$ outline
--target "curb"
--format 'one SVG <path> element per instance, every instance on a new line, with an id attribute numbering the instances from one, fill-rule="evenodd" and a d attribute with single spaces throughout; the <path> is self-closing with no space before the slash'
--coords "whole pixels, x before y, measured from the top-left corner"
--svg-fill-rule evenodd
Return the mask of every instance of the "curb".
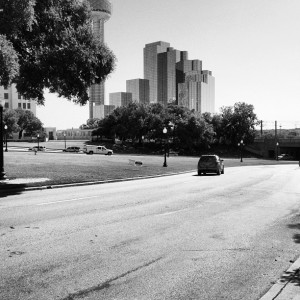
<path id="1" fill-rule="evenodd" d="M 300 257 L 299 257 L 282 276 L 282 278 L 278 280 L 277 281 L 269 290 L 266 294 L 259 299 L 260 300 L 273 300 L 278 299 L 278 300 L 282 299 L 286 300 L 288 299 L 295 300 L 299 300 L 300 298 L 299 283 L 295 283 L 295 279 L 291 278 L 291 274 L 297 274 L 298 271 L 299 273 L 300 267 Z M 282 279 L 286 279 L 286 281 L 284 280 Z M 296 289 L 292 289 L 295 288 L 296 286 Z"/>
<path id="2" fill-rule="evenodd" d="M 52 189 L 70 187 L 93 185 L 120 182 L 137 180 L 153 178 L 160 177 L 171 176 L 188 173 L 192 173 L 196 171 L 182 171 L 184 172 L 170 173 L 153 175 L 137 177 L 127 178 L 111 179 L 95 181 L 85 182 L 69 183 L 63 184 L 49 185 L 39 186 L 16 188 L 12 187 L 0 190 L 2 191 L 0 192 L 21 191 L 30 191 L 39 190 Z"/>

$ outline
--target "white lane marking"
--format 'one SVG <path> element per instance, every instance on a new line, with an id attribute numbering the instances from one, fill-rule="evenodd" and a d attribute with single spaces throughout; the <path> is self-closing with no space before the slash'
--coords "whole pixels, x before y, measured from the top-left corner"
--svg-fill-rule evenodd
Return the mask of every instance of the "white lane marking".
<path id="1" fill-rule="evenodd" d="M 49 205 L 58 203 L 69 202 L 78 201 L 82 200 L 95 198 L 99 197 L 98 194 L 97 196 L 93 196 L 80 198 L 76 198 L 64 200 L 53 201 L 51 202 L 47 202 L 36 204 L 33 205 L 38 206 Z"/>

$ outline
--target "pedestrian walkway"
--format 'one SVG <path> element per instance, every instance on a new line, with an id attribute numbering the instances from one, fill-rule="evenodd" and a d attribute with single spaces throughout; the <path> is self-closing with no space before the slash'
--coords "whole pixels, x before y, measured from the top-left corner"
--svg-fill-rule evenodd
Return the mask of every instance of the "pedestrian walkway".
<path id="1" fill-rule="evenodd" d="M 277 281 L 271 288 L 260 300 L 300 300 L 300 258 L 298 258 L 298 260 L 283 274 L 282 278 Z"/>

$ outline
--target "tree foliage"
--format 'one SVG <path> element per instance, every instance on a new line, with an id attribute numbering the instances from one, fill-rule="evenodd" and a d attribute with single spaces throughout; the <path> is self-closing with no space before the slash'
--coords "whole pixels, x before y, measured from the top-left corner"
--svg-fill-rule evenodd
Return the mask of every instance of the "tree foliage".
<path id="1" fill-rule="evenodd" d="M 131 140 L 134 142 L 141 142 L 142 138 L 149 140 L 153 140 L 162 142 L 166 139 L 170 139 L 173 149 L 181 150 L 185 153 L 199 153 L 199 151 L 207 150 L 216 145 L 229 145 L 236 146 L 242 138 L 245 144 L 249 144 L 253 141 L 255 134 L 255 127 L 258 122 L 253 106 L 242 102 L 237 102 L 232 106 L 222 107 L 219 114 L 204 113 L 201 115 L 194 111 L 177 105 L 171 104 L 165 107 L 158 103 L 146 105 L 135 103 L 130 103 L 129 105 L 116 108 L 110 115 L 99 121 L 99 127 L 94 131 L 94 135 L 103 136 L 114 139 L 116 137 L 122 140 Z M 167 134 L 162 133 L 165 126 L 167 130 Z"/>
<path id="2" fill-rule="evenodd" d="M 43 89 L 47 88 L 52 92 L 56 92 L 60 96 L 84 105 L 88 99 L 88 88 L 94 83 L 101 83 L 114 68 L 115 57 L 107 46 L 94 37 L 91 27 L 91 10 L 86 0 L 45 0 L 41 1 L 27 0 L 0 0 L 0 16 L 0 34 L 5 35 L 5 39 L 10 42 L 5 46 L 18 55 L 19 74 L 15 73 L 16 66 L 10 70 L 7 66 L 5 72 L 0 69 L 0 80 L 7 83 L 15 82 L 18 92 L 26 98 L 36 98 L 39 103 L 44 103 Z M 5 56 L 5 48 L 1 46 L 0 55 Z"/>
<path id="3" fill-rule="evenodd" d="M 4 112 L 3 116 L 4 124 L 7 125 L 7 132 L 9 135 L 14 132 L 19 132 L 19 138 L 21 138 L 24 131 L 26 131 L 26 135 L 32 136 L 38 133 L 42 133 L 43 129 L 43 123 L 30 111 L 19 109 L 6 109 Z"/>

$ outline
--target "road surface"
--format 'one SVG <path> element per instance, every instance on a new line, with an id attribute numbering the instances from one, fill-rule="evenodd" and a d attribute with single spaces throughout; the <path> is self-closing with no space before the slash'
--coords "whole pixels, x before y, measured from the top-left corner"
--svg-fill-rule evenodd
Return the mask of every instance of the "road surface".
<path id="1" fill-rule="evenodd" d="M 300 220 L 300 168 L 296 165 L 277 165 L 227 168 L 224 175 L 196 176 L 195 172 L 187 174 L 126 182 L 29 192 L 0 198 L 0 299 L 11 300 L 69 300 L 84 299 L 123 300 L 236 299 L 251 300 L 260 298 L 300 254 Z"/>

